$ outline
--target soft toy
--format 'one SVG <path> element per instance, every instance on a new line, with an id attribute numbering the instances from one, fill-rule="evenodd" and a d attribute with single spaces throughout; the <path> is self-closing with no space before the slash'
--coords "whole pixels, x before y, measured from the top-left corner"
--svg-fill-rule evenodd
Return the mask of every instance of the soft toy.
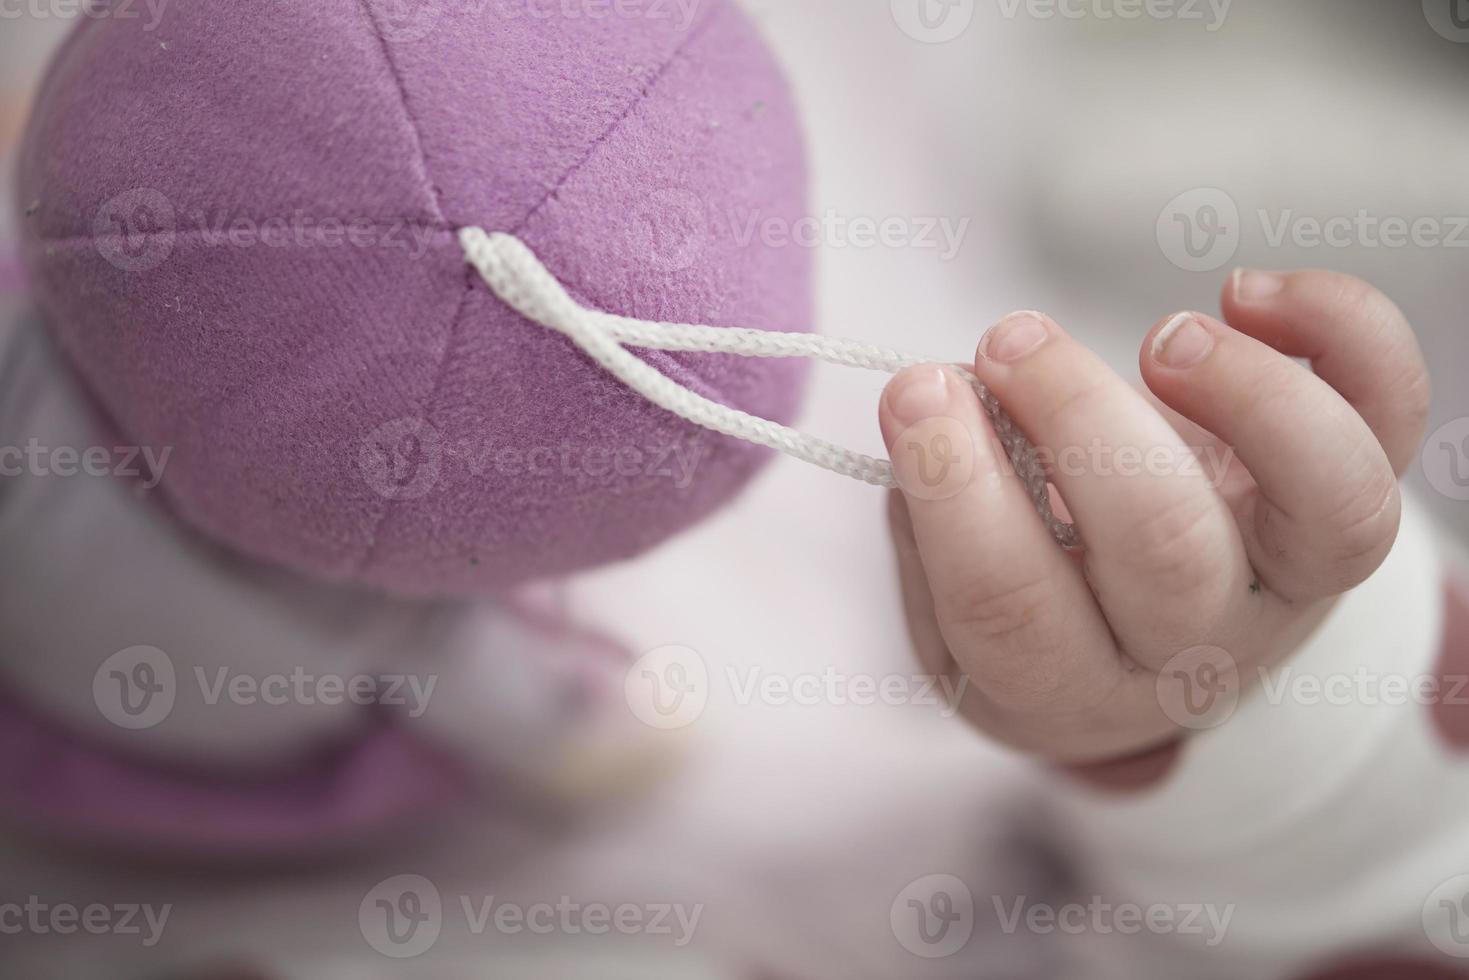
<path id="1" fill-rule="evenodd" d="M 527 2 L 192 0 L 172 5 L 156 23 L 101 15 L 84 21 L 65 46 L 40 93 L 18 170 L 25 257 L 40 308 L 120 443 L 170 450 L 160 489 L 181 520 L 237 551 L 317 576 L 407 595 L 471 595 L 636 554 L 726 502 L 759 466 L 766 451 L 701 430 L 638 397 L 557 334 L 518 316 L 468 266 L 458 233 L 468 226 L 512 235 L 529 246 L 581 304 L 635 318 L 785 330 L 810 324 L 809 251 L 742 232 L 801 217 L 805 186 L 801 135 L 788 91 L 767 50 L 732 2 L 587 4 L 572 13 Z M 640 356 L 679 384 L 733 407 L 780 421 L 795 411 L 801 363 L 646 350 Z"/>

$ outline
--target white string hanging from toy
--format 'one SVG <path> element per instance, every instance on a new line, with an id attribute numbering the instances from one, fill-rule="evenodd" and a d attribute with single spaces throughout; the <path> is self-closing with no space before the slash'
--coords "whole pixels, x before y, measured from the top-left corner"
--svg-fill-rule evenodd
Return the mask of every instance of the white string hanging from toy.
<path id="1" fill-rule="evenodd" d="M 466 258 L 500 300 L 531 321 L 564 334 L 614 377 L 649 401 L 693 424 L 786 454 L 831 471 L 883 488 L 898 487 L 891 463 L 850 450 L 814 436 L 710 400 L 669 378 L 625 348 L 730 354 L 749 357 L 807 357 L 838 365 L 894 373 L 932 360 L 868 344 L 817 335 L 643 321 L 586 308 L 577 303 L 523 242 L 512 236 L 467 226 L 458 233 Z M 956 367 L 969 377 L 1008 457 L 1053 536 L 1064 548 L 1076 546 L 1075 527 L 1060 520 L 1053 512 L 1046 473 L 1033 446 L 973 374 Z"/>

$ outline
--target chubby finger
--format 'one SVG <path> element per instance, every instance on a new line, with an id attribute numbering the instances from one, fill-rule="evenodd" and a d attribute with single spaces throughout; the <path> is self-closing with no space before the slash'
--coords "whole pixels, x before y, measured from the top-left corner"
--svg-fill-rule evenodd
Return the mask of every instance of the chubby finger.
<path id="1" fill-rule="evenodd" d="M 939 627 L 932 594 L 922 562 L 906 502 L 900 491 L 889 491 L 887 511 L 907 629 L 912 648 L 925 672 L 937 677 L 950 676 L 956 666 Z"/>
<path id="2" fill-rule="evenodd" d="M 1086 575 L 1122 648 L 1143 666 L 1158 667 L 1192 644 L 1220 640 L 1252 615 L 1251 571 L 1232 513 L 1212 485 L 1191 449 L 1142 394 L 1046 316 L 1022 312 L 1000 321 L 984 338 L 976 359 L 976 371 L 1034 443 L 1045 448 L 1052 461 L 1052 477 L 1086 541 Z"/>
<path id="3" fill-rule="evenodd" d="M 1315 270 L 1286 273 L 1238 269 L 1223 289 L 1222 305 L 1226 321 L 1235 328 L 1291 356 L 1310 359 L 1315 372 L 1350 403 L 1380 440 L 1397 474 L 1403 473 L 1419 451 L 1429 410 L 1430 380 L 1419 344 L 1405 316 L 1387 296 L 1365 282 L 1345 274 Z"/>
<path id="4" fill-rule="evenodd" d="M 1251 562 L 1271 589 L 1290 599 L 1307 600 L 1335 595 L 1362 582 L 1382 561 L 1396 536 L 1399 514 L 1398 484 L 1391 462 L 1362 416 L 1322 379 L 1277 350 L 1202 313 L 1181 313 L 1160 323 L 1145 340 L 1139 359 L 1146 384 L 1163 402 L 1233 446 L 1259 489 L 1244 498 L 1239 521 Z"/>
<path id="5" fill-rule="evenodd" d="M 1036 711 L 1033 699 L 1006 699 L 1003 691 L 983 690 L 977 684 L 963 684 L 963 672 L 950 652 L 941 630 L 904 495 L 894 490 L 888 496 L 888 514 L 910 641 L 926 674 L 961 682 L 950 689 L 960 691 L 958 707 L 973 724 L 1017 748 L 1060 759 L 1082 762 L 1111 759 L 1134 750 L 1132 724 L 1118 723 L 1115 719 L 1135 720 L 1159 714 L 1155 682 L 1141 670 L 1115 677 L 1115 686 L 1094 688 L 1088 703 L 1071 696 L 1054 711 Z M 1098 684 L 1108 682 L 1103 670 L 1096 679 Z"/>
<path id="6" fill-rule="evenodd" d="M 1113 679 L 1121 663 L 1099 611 L 1074 563 L 1056 546 L 1002 452 L 971 384 L 953 367 L 926 365 L 902 371 L 889 385 L 880 404 L 880 424 L 905 501 L 941 632 L 959 667 L 988 698 L 1015 708 L 1071 710 Z"/>

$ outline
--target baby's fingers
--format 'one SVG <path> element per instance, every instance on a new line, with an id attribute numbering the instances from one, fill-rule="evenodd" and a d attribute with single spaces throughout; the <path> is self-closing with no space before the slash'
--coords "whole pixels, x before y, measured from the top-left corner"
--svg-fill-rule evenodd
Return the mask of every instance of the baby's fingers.
<path id="1" fill-rule="evenodd" d="M 1143 345 L 1141 365 L 1145 382 L 1165 404 L 1222 438 L 1236 450 L 1260 490 L 1246 501 L 1238 517 L 1252 564 L 1271 589 L 1290 599 L 1309 600 L 1337 594 L 1363 581 L 1382 562 L 1396 535 L 1400 504 L 1394 468 L 1368 423 L 1330 385 L 1282 353 L 1205 315 L 1183 313 L 1157 326 Z"/>
<path id="2" fill-rule="evenodd" d="M 1081 710 L 1086 700 L 1114 686 L 1122 666 L 1100 613 L 1074 562 L 1058 549 L 998 445 L 980 403 L 969 383 L 953 368 L 929 365 L 906 370 L 891 382 L 881 402 L 880 421 L 904 497 L 938 626 L 955 661 L 987 699 L 1008 710 Z"/>
<path id="3" fill-rule="evenodd" d="M 1253 580 L 1234 517 L 1172 427 L 1137 390 L 1047 316 L 1016 314 L 996 324 L 981 343 L 975 369 L 1034 443 L 1051 453 L 1053 479 L 1084 540 L 1087 579 L 1121 648 L 1139 664 L 1156 670 L 1185 648 L 1222 639 L 1252 617 L 1258 602 L 1248 588 Z"/>
<path id="4" fill-rule="evenodd" d="M 1285 273 L 1239 270 L 1224 288 L 1223 305 L 1226 320 L 1235 328 L 1291 356 L 1309 358 L 1316 373 L 1350 403 L 1376 434 L 1398 474 L 1403 473 L 1419 450 L 1429 409 L 1429 376 L 1416 338 L 1404 315 L 1384 294 L 1359 279 L 1325 270 Z"/>
<path id="5" fill-rule="evenodd" d="M 956 666 L 939 627 L 932 594 L 922 562 L 907 504 L 899 490 L 889 492 L 887 511 L 903 606 L 911 644 L 921 665 L 927 673 L 935 677 L 946 677 L 956 673 Z"/>

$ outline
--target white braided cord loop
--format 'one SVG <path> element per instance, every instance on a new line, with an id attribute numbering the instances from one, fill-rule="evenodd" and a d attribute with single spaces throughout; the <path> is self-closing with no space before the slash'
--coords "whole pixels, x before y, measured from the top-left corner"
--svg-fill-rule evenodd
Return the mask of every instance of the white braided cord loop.
<path id="1" fill-rule="evenodd" d="M 458 235 L 468 261 L 503 302 L 531 321 L 564 334 L 613 376 L 655 405 L 701 427 L 770 448 L 831 471 L 880 487 L 897 488 L 891 463 L 849 450 L 814 436 L 713 401 L 682 386 L 624 348 L 731 354 L 750 357 L 807 357 L 838 365 L 893 373 L 932 360 L 872 345 L 819 335 L 643 321 L 589 309 L 577 304 L 524 243 L 512 236 L 466 226 Z M 1032 445 L 976 377 L 966 371 L 990 418 L 1006 453 L 1054 538 L 1065 548 L 1077 545 L 1076 529 L 1053 515 L 1046 472 Z"/>

